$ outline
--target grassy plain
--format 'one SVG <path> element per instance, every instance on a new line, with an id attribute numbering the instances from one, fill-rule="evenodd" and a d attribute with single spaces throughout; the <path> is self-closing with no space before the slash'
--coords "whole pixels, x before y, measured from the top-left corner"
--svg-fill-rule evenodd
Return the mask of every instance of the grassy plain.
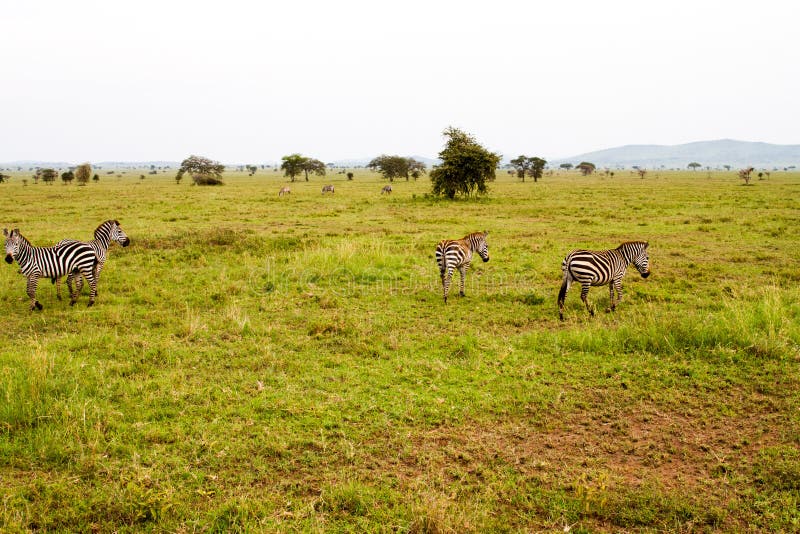
<path id="1" fill-rule="evenodd" d="M 101 220 L 118 218 L 133 242 L 126 250 L 115 245 L 103 272 L 96 307 L 57 301 L 50 282 L 40 282 L 41 312 L 30 312 L 17 265 L 0 268 L 0 301 L 5 339 L 0 347 L 0 527 L 3 531 L 306 532 L 520 532 L 777 531 L 800 529 L 800 174 L 775 173 L 746 187 L 732 173 L 650 172 L 644 180 L 621 171 L 613 178 L 562 175 L 522 184 L 502 173 L 485 200 L 447 202 L 426 198 L 430 182 L 396 182 L 392 196 L 380 196 L 381 179 L 360 171 L 350 183 L 339 174 L 292 184 L 291 196 L 277 197 L 284 178 L 263 170 L 253 177 L 229 172 L 223 188 L 177 186 L 169 175 L 107 177 L 86 187 L 22 184 L 23 174 L 0 186 L 6 200 L 3 227 L 17 227 L 35 244 L 46 245 L 65 237 L 88 239 Z M 609 298 L 605 287 L 589 292 L 600 313 L 589 319 L 574 287 L 567 297 L 567 321 L 559 322 L 556 303 L 562 259 L 572 248 L 610 248 L 629 238 L 650 240 L 652 277 L 644 281 L 631 271 L 624 280 L 625 298 L 614 315 L 601 313 Z M 491 260 L 468 273 L 467 296 L 444 305 L 433 254 L 435 242 L 489 229 Z M 335 183 L 335 195 L 321 196 L 322 183 Z"/>

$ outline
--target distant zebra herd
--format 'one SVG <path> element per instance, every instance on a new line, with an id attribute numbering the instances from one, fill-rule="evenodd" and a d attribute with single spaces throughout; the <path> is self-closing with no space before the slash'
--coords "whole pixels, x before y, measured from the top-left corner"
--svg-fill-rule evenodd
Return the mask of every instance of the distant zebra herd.
<path id="1" fill-rule="evenodd" d="M 59 281 L 65 276 L 70 295 L 70 305 L 75 305 L 85 280 L 90 287 L 89 306 L 93 305 L 97 296 L 97 285 L 101 271 L 108 257 L 108 249 L 113 241 L 126 248 L 131 242 L 118 220 L 107 220 L 100 224 L 94 232 L 94 240 L 87 242 L 69 239 L 62 240 L 52 247 L 34 247 L 16 228 L 10 231 L 4 228 L 6 260 L 10 265 L 16 260 L 23 275 L 27 278 L 27 291 L 31 310 L 41 310 L 44 306 L 35 298 L 39 278 L 49 278 L 56 286 L 57 299 L 61 299 Z M 580 297 L 590 315 L 594 316 L 594 307 L 590 305 L 587 298 L 590 287 L 608 285 L 610 290 L 610 311 L 614 311 L 622 298 L 622 279 L 629 265 L 633 264 L 644 279 L 650 275 L 648 245 L 646 241 L 631 241 L 623 243 L 614 249 L 598 251 L 574 250 L 565 257 L 561 266 L 563 278 L 558 297 L 559 318 L 563 321 L 565 296 L 574 281 L 581 285 Z M 435 255 L 440 274 L 445 305 L 447 303 L 452 277 L 456 268 L 460 274 L 459 296 L 465 296 L 466 273 L 476 252 L 484 262 L 489 262 L 488 231 L 471 233 L 461 239 L 440 241 L 435 248 Z M 281 195 L 290 193 L 287 187 L 281 190 Z M 333 194 L 333 186 L 324 186 L 323 193 L 329 188 Z"/>

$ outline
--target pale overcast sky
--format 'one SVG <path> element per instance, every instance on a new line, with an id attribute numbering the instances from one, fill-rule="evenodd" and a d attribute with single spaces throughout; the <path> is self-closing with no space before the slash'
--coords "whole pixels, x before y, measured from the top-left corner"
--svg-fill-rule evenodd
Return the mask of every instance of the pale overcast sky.
<path id="1" fill-rule="evenodd" d="M 524 1 L 309 1 L 135 1 L 42 0 L 1 2 L 0 160 L 101 161 L 179 160 L 193 153 L 230 163 L 271 162 L 294 151 L 326 161 L 390 154 L 435 156 L 444 144 L 441 133 L 449 124 L 470 132 L 486 147 L 512 157 L 522 154 L 553 158 L 627 144 L 672 144 L 723 138 L 800 145 L 800 39 L 797 32 L 800 8 L 796 1 Z"/>

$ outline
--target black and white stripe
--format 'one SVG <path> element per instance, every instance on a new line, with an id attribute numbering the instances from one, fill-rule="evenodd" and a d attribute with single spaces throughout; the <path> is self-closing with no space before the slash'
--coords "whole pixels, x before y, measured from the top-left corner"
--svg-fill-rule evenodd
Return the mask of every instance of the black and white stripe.
<path id="1" fill-rule="evenodd" d="M 76 242 L 57 247 L 35 247 L 15 229 L 10 232 L 4 228 L 6 254 L 5 261 L 9 264 L 16 260 L 20 267 L 20 271 L 27 279 L 27 293 L 31 300 L 30 309 L 42 309 L 42 305 L 36 300 L 36 290 L 39 278 L 46 277 L 57 277 L 69 275 L 67 281 L 71 296 L 71 306 L 77 301 L 78 291 L 73 292 L 71 281 L 73 276 L 80 274 L 85 277 L 91 287 L 89 305 L 93 305 L 97 294 L 97 288 L 95 270 L 98 260 L 94 250 L 88 244 Z"/>
<path id="2" fill-rule="evenodd" d="M 460 283 L 460 296 L 465 296 L 464 290 L 466 270 L 470 265 L 472 258 L 473 252 L 477 252 L 485 263 L 489 261 L 488 245 L 486 239 L 488 232 L 484 231 L 470 234 L 459 240 L 443 240 L 436 245 L 436 260 L 439 267 L 443 288 L 444 303 L 447 302 L 453 271 L 458 268 L 461 276 Z"/>
<path id="3" fill-rule="evenodd" d="M 335 192 L 334 187 L 332 184 L 328 184 L 328 185 L 323 186 L 322 190 L 322 194 L 329 192 L 332 194 Z"/>
<path id="4" fill-rule="evenodd" d="M 130 240 L 122 228 L 118 220 L 107 220 L 100 224 L 94 231 L 94 239 L 85 243 L 93 249 L 97 257 L 98 261 L 95 272 L 95 278 L 98 283 L 100 274 L 108 257 L 108 250 L 112 242 L 118 242 L 122 247 L 126 247 L 130 244 Z M 61 300 L 60 289 L 60 277 L 54 277 L 50 280 L 56 285 L 56 294 L 58 299 Z M 56 248 L 75 243 L 84 243 L 79 241 L 70 239 L 65 239 L 55 245 Z M 76 280 L 76 289 L 79 294 L 82 289 L 83 285 L 83 278 L 78 276 Z"/>
<path id="5" fill-rule="evenodd" d="M 621 281 L 626 272 L 628 265 L 633 264 L 644 279 L 650 275 L 648 251 L 648 243 L 643 241 L 632 241 L 623 243 L 615 249 L 599 251 L 576 250 L 567 255 L 562 263 L 563 281 L 558 297 L 558 301 L 560 320 L 564 319 L 563 315 L 565 296 L 573 280 L 581 284 L 581 298 L 590 314 L 594 316 L 594 310 L 587 300 L 588 291 L 591 286 L 600 286 L 608 284 L 610 289 L 610 311 L 615 310 L 616 304 L 622 300 L 622 288 Z M 615 302 L 615 289 L 618 297 Z"/>

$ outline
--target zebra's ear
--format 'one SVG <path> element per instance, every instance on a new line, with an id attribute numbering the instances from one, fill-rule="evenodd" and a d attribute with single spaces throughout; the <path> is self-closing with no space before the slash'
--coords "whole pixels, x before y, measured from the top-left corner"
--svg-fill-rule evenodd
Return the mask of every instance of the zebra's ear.
<path id="1" fill-rule="evenodd" d="M 8 230 L 7 228 L 4 228 L 3 232 L 6 237 L 9 235 Z"/>
<path id="2" fill-rule="evenodd" d="M 645 242 L 644 244 L 644 248 L 647 249 L 649 246 L 649 242 Z"/>
<path id="3" fill-rule="evenodd" d="M 483 232 L 484 236 L 488 236 L 489 232 L 490 231 L 486 230 Z"/>

